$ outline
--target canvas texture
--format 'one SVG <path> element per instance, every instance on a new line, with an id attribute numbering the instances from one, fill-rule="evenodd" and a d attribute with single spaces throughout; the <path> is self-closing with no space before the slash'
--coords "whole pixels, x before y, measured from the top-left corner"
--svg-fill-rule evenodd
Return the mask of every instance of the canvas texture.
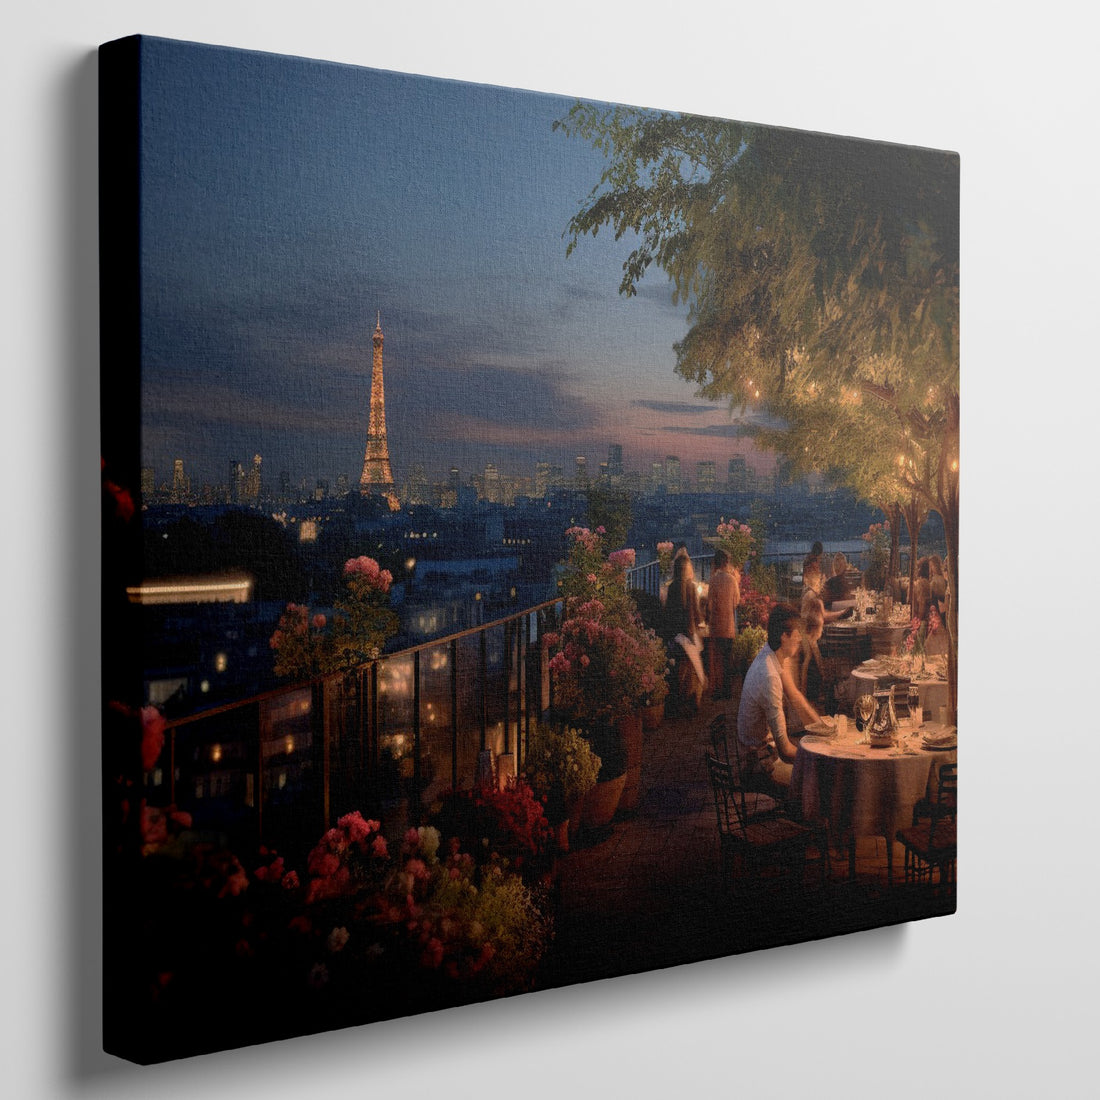
<path id="1" fill-rule="evenodd" d="M 103 573 L 104 1049 L 127 1060 L 152 1063 L 956 912 L 958 695 L 959 157 L 954 153 L 138 36 L 100 47 Z"/>

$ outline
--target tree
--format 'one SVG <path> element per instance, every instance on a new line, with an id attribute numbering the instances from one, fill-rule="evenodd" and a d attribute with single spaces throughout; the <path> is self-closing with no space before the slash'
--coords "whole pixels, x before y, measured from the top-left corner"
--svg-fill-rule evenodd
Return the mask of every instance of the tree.
<path id="1" fill-rule="evenodd" d="M 568 252 L 605 225 L 635 244 L 623 266 L 620 293 L 630 296 L 653 263 L 671 279 L 673 300 L 688 303 L 689 331 L 675 347 L 677 372 L 698 385 L 700 395 L 737 407 L 757 404 L 778 418 L 783 427 L 766 436 L 799 466 L 843 472 L 846 482 L 884 508 L 917 500 L 943 517 L 952 597 L 948 616 L 951 705 L 955 709 L 958 579 L 958 158 L 952 154 L 621 107 L 579 104 L 554 125 L 605 152 L 608 165 L 568 226 Z"/>

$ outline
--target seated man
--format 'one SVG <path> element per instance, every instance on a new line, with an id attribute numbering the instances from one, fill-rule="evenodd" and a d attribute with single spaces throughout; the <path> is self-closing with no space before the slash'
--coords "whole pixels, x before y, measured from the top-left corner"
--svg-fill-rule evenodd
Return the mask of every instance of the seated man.
<path id="1" fill-rule="evenodd" d="M 767 631 L 768 639 L 746 674 L 738 711 L 737 736 L 743 772 L 742 779 L 749 787 L 784 797 L 790 784 L 797 748 L 788 737 L 784 710 L 783 663 L 801 650 L 802 626 L 799 609 L 782 603 L 775 606 L 769 615 Z"/>

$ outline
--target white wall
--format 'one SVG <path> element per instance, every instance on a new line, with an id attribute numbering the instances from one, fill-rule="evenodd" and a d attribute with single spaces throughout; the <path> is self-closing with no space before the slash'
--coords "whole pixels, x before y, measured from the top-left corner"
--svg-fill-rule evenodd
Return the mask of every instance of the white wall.
<path id="1" fill-rule="evenodd" d="M 3 124 L 4 287 L 5 673 L 3 816 L 3 1076 L 15 1097 L 275 1096 L 357 1094 L 588 1095 L 602 1085 L 622 1096 L 662 1097 L 711 1088 L 757 1095 L 918 1096 L 940 1080 L 939 1095 L 1087 1095 L 1097 970 L 1094 849 L 1080 843 L 1092 824 L 1097 769 L 1095 691 L 1082 696 L 1086 625 L 1094 637 L 1095 422 L 1096 90 L 1087 7 L 1055 0 L 1025 18 L 1015 5 L 836 3 L 550 3 L 409 1 L 381 6 L 358 0 L 156 3 L 58 0 L 5 8 Z M 97 1053 L 97 705 L 96 528 L 96 44 L 138 32 L 954 149 L 963 154 L 964 428 L 963 868 L 958 917 L 143 1070 Z"/>

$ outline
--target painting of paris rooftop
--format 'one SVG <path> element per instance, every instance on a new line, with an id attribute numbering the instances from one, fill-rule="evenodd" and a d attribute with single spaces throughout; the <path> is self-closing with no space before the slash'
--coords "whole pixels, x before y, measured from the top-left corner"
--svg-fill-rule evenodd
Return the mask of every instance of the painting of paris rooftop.
<path id="1" fill-rule="evenodd" d="M 959 465 L 959 159 L 956 153 L 135 36 L 100 47 L 103 593 L 104 1049 L 128 1061 L 154 1063 L 955 913 L 956 909 Z"/>

